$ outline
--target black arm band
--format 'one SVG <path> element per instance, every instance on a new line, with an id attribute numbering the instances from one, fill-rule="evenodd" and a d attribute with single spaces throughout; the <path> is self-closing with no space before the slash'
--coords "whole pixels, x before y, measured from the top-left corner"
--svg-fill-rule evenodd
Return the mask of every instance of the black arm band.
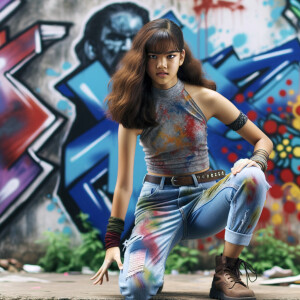
<path id="1" fill-rule="evenodd" d="M 237 119 L 233 122 L 227 125 L 225 126 L 227 126 L 231 129 L 235 131 L 239 130 L 240 129 L 244 126 L 248 119 L 248 117 L 242 112 L 241 111 Z"/>

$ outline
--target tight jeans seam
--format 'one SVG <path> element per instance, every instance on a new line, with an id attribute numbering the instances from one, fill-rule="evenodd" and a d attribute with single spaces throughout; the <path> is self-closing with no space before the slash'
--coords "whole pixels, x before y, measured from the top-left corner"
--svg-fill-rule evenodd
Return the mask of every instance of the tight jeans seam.
<path id="1" fill-rule="evenodd" d="M 235 189 L 235 187 L 228 185 L 230 186 L 226 186 L 219 190 L 218 193 L 215 194 L 212 198 L 207 201 L 202 205 L 194 211 L 194 209 L 201 200 L 201 197 L 204 195 L 202 194 L 206 191 L 202 191 L 202 192 L 201 196 L 200 195 L 197 201 L 195 201 L 195 203 L 192 207 L 192 209 L 188 212 L 187 216 L 187 220 L 191 214 L 196 212 L 196 211 L 204 206 L 216 198 L 219 194 L 221 192 L 225 189 L 227 188 L 231 188 Z M 230 201 L 226 201 L 230 204 L 230 202 L 233 200 L 231 199 Z"/>
<path id="2" fill-rule="evenodd" d="M 166 257 L 168 257 L 169 251 L 171 251 L 170 248 L 173 242 L 175 237 L 180 229 L 180 226 L 177 227 L 179 228 L 175 231 L 174 232 L 171 237 L 170 240 L 169 244 L 168 244 L 166 253 Z M 166 260 L 168 259 L 166 258 L 163 265 L 162 263 L 161 266 L 162 270 L 166 269 L 165 268 Z M 179 239 L 179 240 L 183 240 L 181 239 L 183 238 Z M 163 258 L 164 257 L 160 258 L 163 259 Z"/>

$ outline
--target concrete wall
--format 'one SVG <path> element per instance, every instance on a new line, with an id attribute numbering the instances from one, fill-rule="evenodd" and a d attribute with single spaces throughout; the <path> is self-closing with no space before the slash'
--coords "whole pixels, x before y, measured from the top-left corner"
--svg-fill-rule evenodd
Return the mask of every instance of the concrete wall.
<path id="1" fill-rule="evenodd" d="M 117 125 L 104 117 L 103 100 L 107 92 L 107 83 L 123 51 L 127 51 L 131 41 L 123 39 L 115 17 L 118 13 L 126 24 L 135 19 L 135 25 L 129 25 L 133 35 L 143 23 L 158 17 L 168 17 L 181 25 L 185 38 L 197 58 L 202 60 L 206 75 L 216 81 L 219 91 L 247 114 L 249 118 L 267 133 L 274 143 L 274 152 L 270 155 L 269 169 L 266 175 L 271 185 L 258 228 L 272 224 L 278 237 L 291 243 L 299 243 L 300 201 L 300 141 L 299 54 L 299 1 L 279 0 L 254 1 L 250 0 L 221 1 L 199 0 L 157 0 L 127 2 L 123 1 L 77 0 L 2 0 L 0 4 L 0 257 L 14 257 L 29 263 L 34 263 L 43 251 L 34 243 L 47 230 L 57 230 L 69 234 L 75 242 L 80 242 L 79 233 L 81 229 L 77 216 L 80 211 L 88 213 L 92 224 L 100 230 L 103 236 L 110 213 L 111 203 L 117 171 Z M 210 120 L 209 127 L 210 164 L 214 168 L 223 168 L 228 172 L 236 159 L 251 156 L 252 147 L 218 121 Z M 146 171 L 141 147 L 137 146 L 133 193 L 126 218 L 125 236 L 129 234 L 133 221 L 133 213 L 143 176 Z M 207 251 L 220 243 L 223 236 L 223 232 L 215 236 L 194 242 L 199 249 Z M 102 34 L 103 27 L 110 31 L 111 35 Z"/>

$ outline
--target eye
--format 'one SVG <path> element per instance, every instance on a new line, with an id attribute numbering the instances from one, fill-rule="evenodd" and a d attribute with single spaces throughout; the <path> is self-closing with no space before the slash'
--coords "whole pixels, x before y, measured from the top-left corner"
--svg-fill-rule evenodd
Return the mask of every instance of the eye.
<path id="1" fill-rule="evenodd" d="M 150 59 L 156 59 L 157 57 L 157 56 L 153 54 L 149 54 L 148 57 Z"/>
<path id="2" fill-rule="evenodd" d="M 166 57 L 169 59 L 172 59 L 176 57 L 176 55 L 174 54 L 170 54 Z"/>

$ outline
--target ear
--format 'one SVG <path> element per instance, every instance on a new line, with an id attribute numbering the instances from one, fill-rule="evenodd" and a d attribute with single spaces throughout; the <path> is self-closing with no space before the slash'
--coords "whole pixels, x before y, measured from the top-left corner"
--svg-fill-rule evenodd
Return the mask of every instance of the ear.
<path id="1" fill-rule="evenodd" d="M 88 40 L 87 39 L 84 43 L 84 52 L 86 56 L 89 60 L 94 60 L 96 57 L 95 49 L 91 42 Z"/>
<path id="2" fill-rule="evenodd" d="M 180 67 L 183 63 L 185 58 L 185 50 L 183 49 L 180 53 L 180 63 L 179 61 Z"/>

